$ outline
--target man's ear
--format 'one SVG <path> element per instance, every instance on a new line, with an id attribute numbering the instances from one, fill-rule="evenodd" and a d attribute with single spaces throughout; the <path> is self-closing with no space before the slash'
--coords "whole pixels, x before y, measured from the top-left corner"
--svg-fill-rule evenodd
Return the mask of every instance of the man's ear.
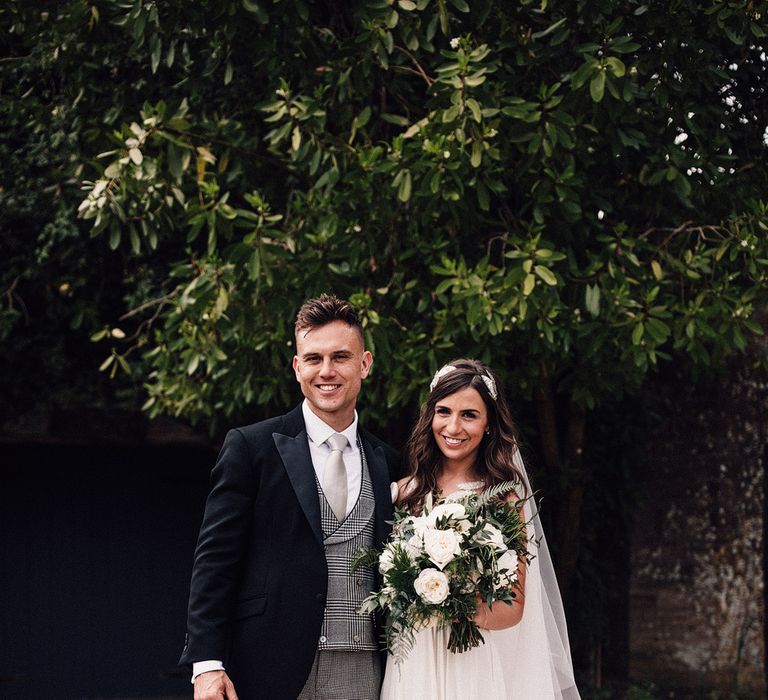
<path id="1" fill-rule="evenodd" d="M 298 368 L 299 361 L 297 356 L 295 355 L 294 355 L 292 363 L 292 367 L 295 373 L 295 374 L 297 381 L 300 381 L 300 374 Z"/>
<path id="2" fill-rule="evenodd" d="M 362 356 L 361 367 L 361 375 L 363 379 L 367 377 L 371 370 L 373 363 L 373 357 L 370 351 L 364 351 Z"/>

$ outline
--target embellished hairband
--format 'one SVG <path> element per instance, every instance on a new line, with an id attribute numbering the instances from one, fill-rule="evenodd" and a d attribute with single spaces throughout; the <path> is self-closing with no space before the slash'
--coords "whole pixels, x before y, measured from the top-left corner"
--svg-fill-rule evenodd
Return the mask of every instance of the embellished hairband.
<path id="1" fill-rule="evenodd" d="M 446 365 L 436 371 L 429 387 L 430 392 L 434 390 L 440 379 L 444 376 L 457 369 L 454 365 Z M 494 401 L 496 400 L 498 395 L 495 381 L 490 375 L 483 373 L 478 375 L 483 381 L 490 395 Z"/>

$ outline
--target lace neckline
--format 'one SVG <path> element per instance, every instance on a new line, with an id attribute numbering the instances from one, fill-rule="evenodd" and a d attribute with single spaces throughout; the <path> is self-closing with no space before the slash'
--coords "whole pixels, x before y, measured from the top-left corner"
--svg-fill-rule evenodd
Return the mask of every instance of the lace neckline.
<path id="1" fill-rule="evenodd" d="M 456 487 L 458 491 L 467 492 L 475 491 L 483 486 L 484 482 L 481 480 L 475 480 L 477 481 L 463 482 L 459 483 Z"/>
<path id="2" fill-rule="evenodd" d="M 455 490 L 439 499 L 438 502 L 446 502 L 463 498 L 473 493 L 478 493 L 484 487 L 484 482 L 480 480 L 477 481 L 463 482 L 456 484 Z"/>

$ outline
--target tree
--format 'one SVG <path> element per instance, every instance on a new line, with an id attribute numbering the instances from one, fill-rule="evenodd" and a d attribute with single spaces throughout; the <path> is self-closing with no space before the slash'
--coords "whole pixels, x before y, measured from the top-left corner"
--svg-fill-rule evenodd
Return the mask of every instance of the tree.
<path id="1" fill-rule="evenodd" d="M 567 591 L 576 563 L 582 501 L 591 473 L 584 436 L 591 412 L 641 387 L 661 362 L 676 361 L 712 369 L 760 330 L 752 315 L 766 301 L 766 125 L 759 120 L 766 96 L 765 3 L 679 0 L 651 5 L 638 0 L 552 1 L 378 0 L 354 3 L 234 0 L 189 3 L 137 0 L 120 3 L 58 3 L 53 24 L 20 2 L 1 12 L 16 19 L 21 43 L 66 65 L 49 67 L 60 79 L 59 94 L 81 95 L 71 109 L 89 188 L 78 210 L 90 233 L 122 254 L 133 278 L 123 320 L 97 328 L 94 336 L 115 343 L 103 369 L 123 368 L 147 386 L 146 410 L 217 426 L 257 404 L 268 412 L 292 400 L 284 369 L 290 361 L 292 318 L 303 298 L 332 289 L 357 305 L 377 359 L 375 379 L 366 390 L 366 413 L 384 426 L 415 404 L 437 366 L 457 355 L 478 356 L 500 370 L 515 401 L 533 401 L 545 470 L 563 488 L 558 517 L 560 575 Z"/>

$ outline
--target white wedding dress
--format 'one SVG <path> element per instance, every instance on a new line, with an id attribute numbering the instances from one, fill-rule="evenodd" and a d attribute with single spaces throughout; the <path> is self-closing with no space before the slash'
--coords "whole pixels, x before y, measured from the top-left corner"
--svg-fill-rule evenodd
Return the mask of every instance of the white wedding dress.
<path id="1" fill-rule="evenodd" d="M 525 502 L 524 513 L 530 532 L 530 552 L 533 556 L 526 572 L 524 613 L 519 624 L 504 630 L 481 630 L 485 643 L 466 652 L 452 653 L 447 649 L 450 630 L 446 628 L 430 628 L 416 632 L 414 648 L 399 665 L 389 655 L 380 700 L 580 700 L 574 680 L 564 616 L 560 596 L 538 513 L 533 513 L 533 498 Z M 518 452 L 519 467 L 525 479 L 527 492 L 531 492 L 524 466 Z M 462 496 L 475 484 L 465 484 L 461 492 L 448 497 Z"/>
<path id="2" fill-rule="evenodd" d="M 405 660 L 398 664 L 389 656 L 380 700 L 506 700 L 514 695 L 506 688 L 503 663 L 494 638 L 505 631 L 481 631 L 486 643 L 463 653 L 451 653 L 447 648 L 450 631 L 447 627 L 420 630 L 416 635 L 414 647 Z"/>

